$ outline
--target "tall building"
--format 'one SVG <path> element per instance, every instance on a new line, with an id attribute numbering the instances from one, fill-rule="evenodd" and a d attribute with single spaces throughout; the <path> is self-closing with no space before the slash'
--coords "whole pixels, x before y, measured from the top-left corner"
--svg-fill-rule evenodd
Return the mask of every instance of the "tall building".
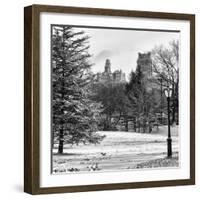
<path id="1" fill-rule="evenodd" d="M 165 124 L 167 119 L 163 109 L 163 105 L 166 105 L 166 98 L 163 99 L 163 95 L 162 82 L 158 81 L 158 78 L 152 72 L 152 65 L 151 52 L 147 52 L 149 53 L 138 53 L 137 66 L 137 71 L 139 67 L 143 75 L 143 82 L 145 85 L 147 93 L 148 92 L 150 92 L 156 101 L 157 110 L 155 110 L 156 114 L 155 112 L 157 122 L 161 124 Z"/>
<path id="2" fill-rule="evenodd" d="M 146 52 L 148 53 L 138 53 L 137 65 L 137 69 L 136 70 L 140 69 L 141 72 L 143 76 L 143 82 L 146 86 L 147 91 L 158 90 L 159 88 L 158 89 L 157 79 L 154 74 L 153 76 L 152 70 L 153 72 L 152 66 L 151 52 Z"/>
<path id="3" fill-rule="evenodd" d="M 120 83 L 126 82 L 125 73 L 122 72 L 122 70 L 115 70 L 112 74 L 111 69 L 111 63 L 109 59 L 106 59 L 106 60 L 104 68 L 104 72 L 100 73 L 97 73 L 97 82 L 102 82 L 106 83 L 104 82 Z"/>
<path id="4" fill-rule="evenodd" d="M 137 66 L 138 68 L 139 66 L 142 73 L 144 76 L 144 78 L 148 78 L 147 79 L 152 77 L 152 65 L 151 52 L 147 52 L 149 53 L 138 53 Z"/>

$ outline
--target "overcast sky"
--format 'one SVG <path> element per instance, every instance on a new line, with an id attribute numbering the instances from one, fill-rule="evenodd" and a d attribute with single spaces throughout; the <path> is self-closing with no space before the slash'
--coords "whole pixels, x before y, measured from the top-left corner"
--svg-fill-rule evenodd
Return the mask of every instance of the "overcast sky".
<path id="1" fill-rule="evenodd" d="M 138 52 L 142 52 L 141 53 L 150 51 L 157 45 L 167 45 L 170 41 L 179 39 L 179 33 L 175 32 L 167 32 L 149 31 L 127 30 L 108 29 L 88 28 L 80 28 L 80 30 L 84 30 L 87 35 L 90 36 L 90 52 L 93 56 L 92 57 L 92 61 L 95 65 L 92 67 L 92 71 L 96 73 L 104 71 L 105 60 L 108 58 L 111 62 L 111 70 L 112 72 L 117 69 L 122 69 L 122 71 L 126 73 L 126 78 L 128 78 L 131 71 L 136 69 L 136 64 L 137 59 L 138 55 Z"/>

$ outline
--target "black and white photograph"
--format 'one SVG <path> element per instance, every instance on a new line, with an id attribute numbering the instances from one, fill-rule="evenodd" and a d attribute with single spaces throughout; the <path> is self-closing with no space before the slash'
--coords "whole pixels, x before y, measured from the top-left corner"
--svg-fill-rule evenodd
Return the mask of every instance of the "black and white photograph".
<path id="1" fill-rule="evenodd" d="M 82 26 L 66 24 L 51 24 L 51 170 L 52 174 L 81 173 L 95 173 L 111 171 L 141 170 L 180 168 L 179 102 L 179 60 L 180 32 L 176 30 L 163 30 Z"/>

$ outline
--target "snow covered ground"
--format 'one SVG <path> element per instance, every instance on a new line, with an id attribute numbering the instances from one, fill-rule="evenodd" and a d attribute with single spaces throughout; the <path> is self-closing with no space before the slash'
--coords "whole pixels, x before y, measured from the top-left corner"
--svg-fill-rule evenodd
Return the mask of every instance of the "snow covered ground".
<path id="1" fill-rule="evenodd" d="M 56 145 L 53 151 L 53 173 L 83 172 L 88 171 L 110 171 L 134 169 L 139 167 L 137 166 L 143 166 L 142 163 L 146 163 L 150 161 L 158 159 L 162 159 L 166 157 L 167 149 L 167 126 L 162 126 L 164 127 L 159 127 L 158 133 L 143 133 L 125 132 L 121 132 L 103 131 L 98 133 L 106 136 L 103 141 L 99 144 L 95 145 L 94 144 L 73 146 L 69 145 L 65 145 L 64 150 L 64 154 L 60 155 L 56 154 L 57 150 Z M 172 146 L 173 152 L 178 160 L 179 145 L 178 138 L 178 126 L 171 127 L 172 142 Z M 177 163 L 174 167 L 178 167 Z M 145 164 L 144 166 L 149 167 Z M 162 167 L 167 167 L 165 166 L 159 166 Z"/>

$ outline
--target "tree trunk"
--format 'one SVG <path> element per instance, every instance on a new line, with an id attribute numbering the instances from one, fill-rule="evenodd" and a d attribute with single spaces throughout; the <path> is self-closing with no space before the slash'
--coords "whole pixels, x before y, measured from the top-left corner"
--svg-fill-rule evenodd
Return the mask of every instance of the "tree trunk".
<path id="1" fill-rule="evenodd" d="M 138 131 L 140 134 L 140 121 L 138 119 Z"/>
<path id="2" fill-rule="evenodd" d="M 146 131 L 146 121 L 147 120 L 143 119 L 143 133 L 147 132 Z"/>
<path id="3" fill-rule="evenodd" d="M 149 131 L 150 134 L 152 131 L 152 127 L 151 123 L 148 123 Z"/>
<path id="4" fill-rule="evenodd" d="M 58 152 L 59 154 L 63 154 L 63 150 L 64 140 L 64 122 L 62 118 L 61 121 L 61 126 L 59 136 L 59 141 Z M 62 110 L 62 113 L 64 113 L 62 108 L 61 112 Z"/>
<path id="5" fill-rule="evenodd" d="M 125 131 L 128 132 L 128 119 L 129 118 L 125 117 Z"/>
<path id="6" fill-rule="evenodd" d="M 59 140 L 58 153 L 61 154 L 63 154 L 63 150 L 64 138 L 63 127 L 60 129 Z"/>
<path id="7" fill-rule="evenodd" d="M 136 127 L 136 119 L 134 117 L 133 121 L 134 131 L 137 132 Z"/>

